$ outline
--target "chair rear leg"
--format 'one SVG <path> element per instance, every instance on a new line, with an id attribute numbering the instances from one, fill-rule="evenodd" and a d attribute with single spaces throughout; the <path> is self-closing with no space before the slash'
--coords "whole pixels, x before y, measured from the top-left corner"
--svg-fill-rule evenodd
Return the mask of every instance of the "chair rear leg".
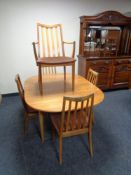
<path id="1" fill-rule="evenodd" d="M 42 87 L 43 89 L 42 82 L 42 75 L 41 68 L 42 70 L 41 65 L 39 65 L 38 68 L 38 80 L 39 86 L 40 94 L 43 95 L 43 90 Z"/>
<path id="2" fill-rule="evenodd" d="M 92 111 L 92 121 L 93 125 L 95 121 L 94 115 L 94 111 Z"/>
<path id="3" fill-rule="evenodd" d="M 72 66 L 72 91 L 74 91 L 75 85 L 75 63 L 73 63 Z"/>

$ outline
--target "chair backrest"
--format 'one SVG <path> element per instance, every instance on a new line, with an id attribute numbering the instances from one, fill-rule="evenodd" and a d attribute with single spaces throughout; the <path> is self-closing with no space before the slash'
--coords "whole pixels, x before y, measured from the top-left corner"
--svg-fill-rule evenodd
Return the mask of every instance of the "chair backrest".
<path id="1" fill-rule="evenodd" d="M 27 106 L 25 102 L 24 95 L 24 91 L 21 81 L 19 74 L 17 74 L 15 78 L 15 82 L 16 82 L 19 94 L 20 97 L 24 107 L 27 112 Z"/>
<path id="2" fill-rule="evenodd" d="M 90 68 L 88 70 L 87 76 L 87 80 L 91 82 L 92 84 L 97 85 L 98 79 L 98 72 L 95 71 Z"/>
<path id="3" fill-rule="evenodd" d="M 37 23 L 37 32 L 38 48 L 38 57 L 55 57 L 64 56 L 64 50 L 63 41 L 62 28 L 61 24 L 50 25 L 40 24 L 42 23 Z"/>
<path id="4" fill-rule="evenodd" d="M 60 132 L 71 132 L 83 130 L 86 128 L 91 127 L 92 123 L 92 111 L 94 100 L 94 94 L 92 94 L 87 96 L 81 97 L 63 97 L 63 106 L 61 118 L 61 123 Z M 71 110 L 74 109 L 73 111 Z"/>

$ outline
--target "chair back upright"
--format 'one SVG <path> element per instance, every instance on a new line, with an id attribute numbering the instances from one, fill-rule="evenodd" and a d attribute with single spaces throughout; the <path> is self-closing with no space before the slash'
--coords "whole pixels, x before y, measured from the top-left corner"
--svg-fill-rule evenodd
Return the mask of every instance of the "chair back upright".
<path id="1" fill-rule="evenodd" d="M 17 74 L 15 78 L 15 81 L 17 85 L 19 95 L 23 104 L 25 110 L 27 111 L 27 106 L 25 102 L 24 95 L 24 91 L 21 81 L 19 74 Z"/>
<path id="2" fill-rule="evenodd" d="M 38 57 L 58 57 L 66 55 L 64 53 L 63 36 L 62 32 L 62 28 L 61 24 L 47 25 L 39 23 L 37 23 L 37 33 L 38 49 Z"/>
<path id="3" fill-rule="evenodd" d="M 92 84 L 97 85 L 98 79 L 98 72 L 94 71 L 93 69 L 89 68 L 88 71 L 87 76 L 87 80 L 91 82 Z"/>
<path id="4" fill-rule="evenodd" d="M 92 122 L 92 111 L 94 100 L 94 94 L 92 94 L 87 96 L 81 97 L 64 97 L 63 100 L 63 105 L 61 117 L 61 122 L 60 133 L 62 133 L 62 132 L 68 135 L 75 135 L 85 133 L 88 131 L 87 129 L 91 128 Z M 74 109 L 72 112 L 72 108 Z"/>

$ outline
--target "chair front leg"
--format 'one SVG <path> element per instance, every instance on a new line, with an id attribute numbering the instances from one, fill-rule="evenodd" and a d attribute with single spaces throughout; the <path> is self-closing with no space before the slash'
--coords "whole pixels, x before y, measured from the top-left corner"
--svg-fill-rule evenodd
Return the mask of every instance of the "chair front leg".
<path id="1" fill-rule="evenodd" d="M 66 66 L 64 66 L 64 92 L 66 89 Z"/>
<path id="2" fill-rule="evenodd" d="M 42 83 L 42 76 L 41 65 L 38 65 L 38 78 L 39 88 L 41 95 L 43 94 Z"/>
<path id="3" fill-rule="evenodd" d="M 66 66 L 64 66 L 64 81 L 66 81 Z"/>
<path id="4" fill-rule="evenodd" d="M 75 63 L 76 62 L 72 63 L 72 91 L 74 91 L 75 85 Z"/>
<path id="5" fill-rule="evenodd" d="M 92 132 L 93 131 L 89 130 L 88 135 L 88 140 L 89 148 L 90 156 L 93 157 L 93 147 L 92 136 Z"/>

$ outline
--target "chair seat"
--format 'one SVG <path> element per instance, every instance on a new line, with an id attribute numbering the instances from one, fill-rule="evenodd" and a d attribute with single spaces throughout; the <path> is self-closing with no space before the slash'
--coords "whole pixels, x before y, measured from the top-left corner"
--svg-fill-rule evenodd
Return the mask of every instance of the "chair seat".
<path id="1" fill-rule="evenodd" d="M 40 58 L 37 60 L 37 64 L 41 64 L 56 65 L 60 65 L 61 63 L 61 65 L 75 62 L 76 60 L 70 57 L 43 57 L 45 58 Z"/>
<path id="2" fill-rule="evenodd" d="M 61 125 L 61 119 L 60 115 L 62 114 L 59 113 L 52 113 L 50 116 L 51 120 L 57 131 L 59 134 L 59 132 Z M 78 113 L 77 111 L 77 120 L 76 118 L 73 130 L 77 129 L 78 124 L 80 121 L 78 119 L 78 115 L 80 115 L 79 111 Z M 66 132 L 66 120 L 67 114 L 64 120 L 64 123 L 63 132 Z M 87 117 L 86 122 L 86 126 L 84 126 L 88 128 L 89 121 Z M 70 123 L 68 130 L 68 131 L 72 131 L 71 125 Z M 74 116 L 72 112 L 71 118 L 72 117 Z"/>

